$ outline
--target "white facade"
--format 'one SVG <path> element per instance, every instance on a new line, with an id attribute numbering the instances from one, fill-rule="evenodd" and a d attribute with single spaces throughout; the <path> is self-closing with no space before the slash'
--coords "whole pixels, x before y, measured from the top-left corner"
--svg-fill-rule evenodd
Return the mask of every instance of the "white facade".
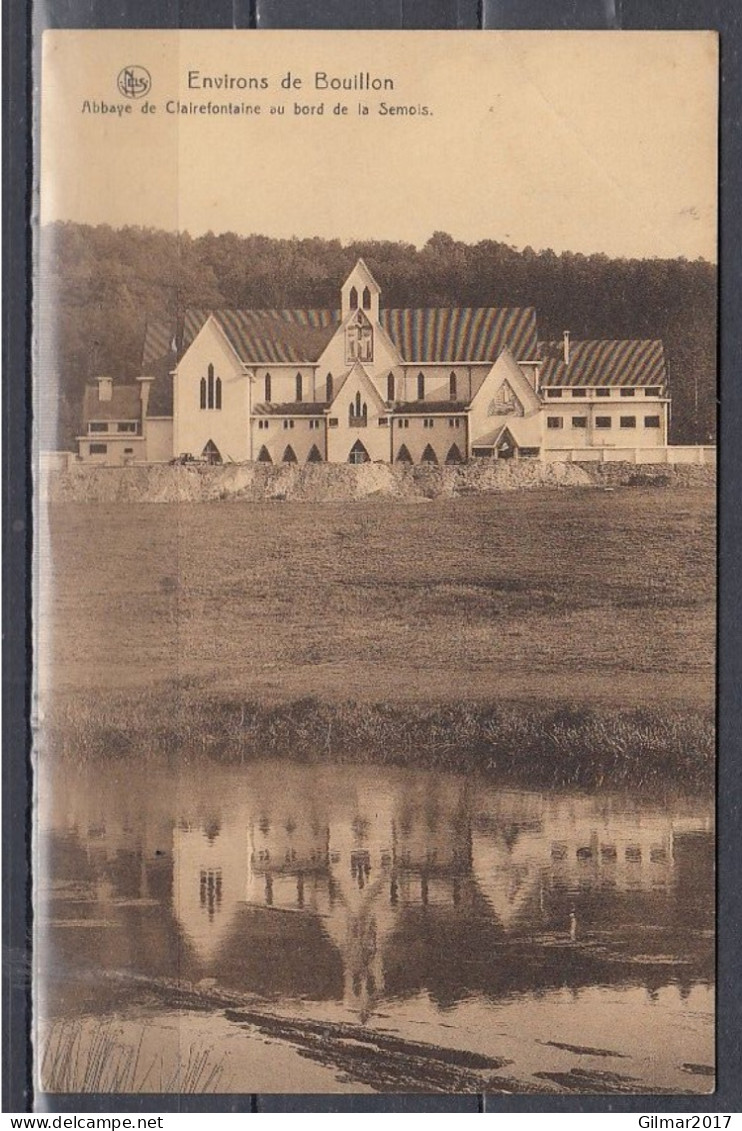
<path id="1" fill-rule="evenodd" d="M 172 370 L 172 435 L 163 413 L 150 417 L 144 404 L 139 432 L 127 446 L 127 462 L 191 456 L 217 462 L 346 462 L 458 463 L 474 458 L 570 459 L 608 457 L 612 451 L 666 452 L 668 440 L 669 397 L 661 342 L 584 342 L 540 343 L 537 336 L 535 313 L 531 308 L 383 310 L 380 288 L 361 259 L 340 288 L 340 311 L 214 311 L 191 328 Z M 96 424 L 89 418 L 79 446 L 84 459 L 124 463 L 123 456 L 114 458 L 88 430 Z"/>

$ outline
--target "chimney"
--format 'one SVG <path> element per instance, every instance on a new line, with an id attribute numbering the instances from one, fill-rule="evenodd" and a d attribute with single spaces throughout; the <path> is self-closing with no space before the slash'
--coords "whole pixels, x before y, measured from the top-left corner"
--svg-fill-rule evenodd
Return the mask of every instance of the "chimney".
<path id="1" fill-rule="evenodd" d="M 570 361 L 570 331 L 566 329 L 563 333 L 563 356 L 565 365 L 569 365 Z"/>
<path id="2" fill-rule="evenodd" d="M 98 377 L 98 397 L 100 402 L 110 402 L 112 399 L 112 378 L 108 377 Z"/>

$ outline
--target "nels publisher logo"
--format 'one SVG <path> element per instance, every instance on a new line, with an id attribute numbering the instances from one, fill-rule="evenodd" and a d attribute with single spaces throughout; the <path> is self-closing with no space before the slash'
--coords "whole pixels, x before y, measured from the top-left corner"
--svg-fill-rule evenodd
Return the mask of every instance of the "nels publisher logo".
<path id="1" fill-rule="evenodd" d="M 151 88 L 152 82 L 151 77 L 146 68 L 138 65 L 131 65 L 123 68 L 119 73 L 117 80 L 118 89 L 122 96 L 132 99 L 138 99 L 145 96 Z"/>

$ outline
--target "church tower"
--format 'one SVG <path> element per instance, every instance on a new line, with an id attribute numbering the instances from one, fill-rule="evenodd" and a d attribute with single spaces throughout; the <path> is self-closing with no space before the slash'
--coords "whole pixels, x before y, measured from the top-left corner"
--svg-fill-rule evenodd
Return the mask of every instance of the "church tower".
<path id="1" fill-rule="evenodd" d="M 355 311 L 361 310 L 371 323 L 379 322 L 379 303 L 380 289 L 373 276 L 363 260 L 359 258 L 342 287 L 341 294 L 341 314 L 343 322 Z"/>

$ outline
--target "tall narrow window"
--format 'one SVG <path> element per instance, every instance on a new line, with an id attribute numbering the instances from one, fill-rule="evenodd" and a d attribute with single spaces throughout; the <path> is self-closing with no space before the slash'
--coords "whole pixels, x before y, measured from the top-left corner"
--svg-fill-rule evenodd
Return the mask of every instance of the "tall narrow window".
<path id="1" fill-rule="evenodd" d="M 214 368 L 212 364 L 209 364 L 207 372 L 207 386 L 208 390 L 207 399 L 207 404 L 209 409 L 214 408 Z"/>
<path id="2" fill-rule="evenodd" d="M 349 304 L 351 309 L 353 310 L 357 309 L 358 305 L 358 293 L 355 287 L 352 287 L 349 294 Z"/>
<path id="3" fill-rule="evenodd" d="M 331 403 L 333 399 L 333 377 L 331 373 L 328 373 L 326 379 L 326 402 Z"/>
<path id="4" fill-rule="evenodd" d="M 387 378 L 387 399 L 389 402 L 393 402 L 395 398 L 395 383 L 394 374 L 390 372 Z"/>
<path id="5" fill-rule="evenodd" d="M 417 400 L 424 400 L 424 377 L 421 371 L 417 377 Z"/>
<path id="6" fill-rule="evenodd" d="M 365 287 L 363 292 L 362 301 L 363 309 L 368 311 L 371 307 L 371 294 L 369 288 Z"/>
<path id="7" fill-rule="evenodd" d="M 297 372 L 296 377 L 296 401 L 301 403 L 303 396 L 303 387 L 302 374 Z"/>
<path id="8" fill-rule="evenodd" d="M 265 375 L 265 394 L 264 398 L 266 403 L 270 403 L 272 394 L 271 393 L 271 375 L 268 371 Z"/>
<path id="9" fill-rule="evenodd" d="M 449 396 L 451 400 L 457 400 L 457 378 L 455 372 L 451 371 L 449 379 Z"/>
<path id="10" fill-rule="evenodd" d="M 206 409 L 207 397 L 207 389 L 206 380 L 203 376 L 200 381 L 200 409 Z"/>
<path id="11" fill-rule="evenodd" d="M 219 410 L 222 408 L 222 383 L 221 378 L 217 376 L 215 383 L 215 408 Z"/>
<path id="12" fill-rule="evenodd" d="M 355 415 L 359 418 L 362 414 L 361 403 L 361 397 L 360 392 L 357 392 L 355 400 Z"/>

